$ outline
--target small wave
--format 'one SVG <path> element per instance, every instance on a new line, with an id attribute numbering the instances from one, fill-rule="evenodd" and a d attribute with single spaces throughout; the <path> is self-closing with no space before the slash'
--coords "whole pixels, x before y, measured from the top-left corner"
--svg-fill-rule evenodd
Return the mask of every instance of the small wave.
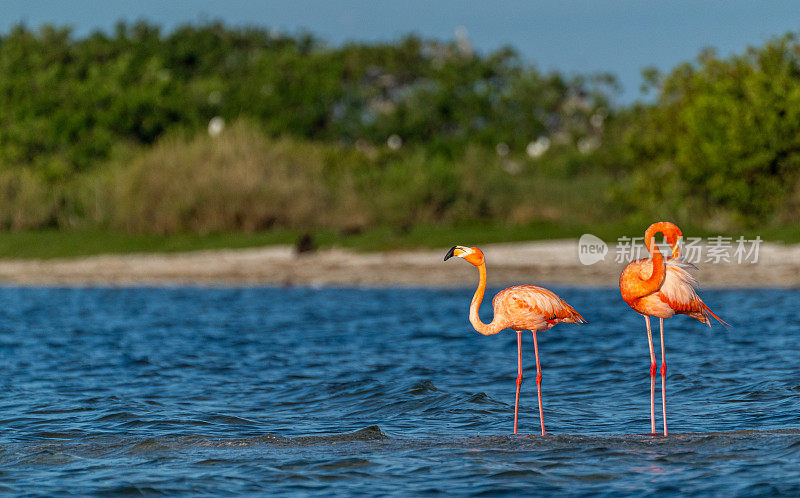
<path id="1" fill-rule="evenodd" d="M 364 441 L 371 441 L 386 440 L 391 439 L 376 424 L 350 433 L 319 436 L 303 436 L 291 438 L 293 442 L 312 444 L 316 443 L 339 442 Z"/>
<path id="2" fill-rule="evenodd" d="M 520 478 L 537 477 L 545 475 L 538 470 L 532 469 L 518 469 L 516 470 L 508 470 L 500 472 L 490 475 L 491 478 L 513 478 L 515 479 Z"/>
<path id="3" fill-rule="evenodd" d="M 127 412 L 116 412 L 114 413 L 107 414 L 97 418 L 93 421 L 98 422 L 107 421 L 124 420 L 137 419 L 139 415 L 133 413 Z"/>
<path id="4" fill-rule="evenodd" d="M 415 384 L 408 390 L 408 394 L 415 395 L 422 395 L 431 393 L 439 391 L 431 380 L 425 380 Z"/>
<path id="5" fill-rule="evenodd" d="M 246 446 L 262 444 L 266 444 L 282 446 L 303 445 L 303 446 L 328 443 L 336 443 L 366 441 L 377 441 L 391 439 L 376 424 L 353 432 L 348 433 L 324 435 L 304 436 L 286 437 L 270 433 L 258 436 L 243 438 L 207 440 L 203 442 L 203 446 Z"/>
<path id="6" fill-rule="evenodd" d="M 374 465 L 374 463 L 369 460 L 362 458 L 352 457 L 354 458 L 345 458 L 333 461 L 322 463 L 315 466 L 315 470 L 329 471 L 336 470 L 340 470 L 358 468 Z"/>

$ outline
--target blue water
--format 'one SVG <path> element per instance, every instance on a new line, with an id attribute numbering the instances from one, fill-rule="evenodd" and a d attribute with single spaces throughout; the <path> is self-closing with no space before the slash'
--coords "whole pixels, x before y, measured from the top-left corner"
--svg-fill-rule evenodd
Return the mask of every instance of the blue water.
<path id="1" fill-rule="evenodd" d="M 709 328 L 685 316 L 666 320 L 669 437 L 651 437 L 649 431 L 649 357 L 642 318 L 624 305 L 615 289 L 554 288 L 592 323 L 584 326 L 559 326 L 539 336 L 547 437 L 539 437 L 534 360 L 530 335 L 524 335 L 523 359 L 527 376 L 521 391 L 520 436 L 512 436 L 517 337 L 510 331 L 486 338 L 472 331 L 466 317 L 472 290 L 398 290 L 235 288 L 0 288 L 0 388 L 0 491 L 39 494 L 228 494 L 232 493 L 413 494 L 440 492 L 459 494 L 529 493 L 639 495 L 646 493 L 757 494 L 800 493 L 800 292 L 793 290 L 704 291 L 704 299 L 733 326 Z"/>

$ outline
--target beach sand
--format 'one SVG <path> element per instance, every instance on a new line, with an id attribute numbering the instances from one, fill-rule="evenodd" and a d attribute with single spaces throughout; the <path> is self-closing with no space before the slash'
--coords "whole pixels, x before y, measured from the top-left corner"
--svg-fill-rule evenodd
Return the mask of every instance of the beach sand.
<path id="1" fill-rule="evenodd" d="M 301 255 L 296 254 L 291 246 L 271 246 L 261 248 L 203 251 L 169 254 L 104 255 L 70 259 L 36 260 L 8 259 L 0 260 L 0 283 L 29 285 L 268 285 L 404 287 L 423 286 L 443 287 L 475 285 L 477 278 L 474 268 L 460 261 L 442 262 L 446 249 L 367 253 L 341 249 L 328 249 Z M 578 240 L 545 241 L 493 244 L 482 246 L 487 260 L 489 286 L 494 287 L 523 282 L 556 285 L 616 287 L 624 262 L 617 262 L 616 248 L 612 245 L 604 261 L 584 266 L 578 259 Z M 704 288 L 800 287 L 800 246 L 762 243 L 757 263 L 750 264 L 699 262 L 696 274 Z"/>

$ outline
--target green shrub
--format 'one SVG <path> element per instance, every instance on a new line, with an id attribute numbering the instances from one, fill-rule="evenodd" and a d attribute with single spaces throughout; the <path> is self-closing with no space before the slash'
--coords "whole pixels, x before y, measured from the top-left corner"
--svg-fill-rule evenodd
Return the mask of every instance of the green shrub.
<path id="1" fill-rule="evenodd" d="M 638 110 L 627 134 L 628 160 L 632 163 L 633 175 L 628 200 L 648 214 L 666 210 L 683 219 L 705 224 L 750 224 L 775 218 L 776 213 L 782 210 L 788 194 L 795 187 L 800 171 L 800 46 L 794 36 L 787 36 L 769 42 L 762 48 L 751 48 L 744 54 L 722 59 L 710 51 L 703 52 L 695 64 L 683 64 L 665 76 L 649 73 L 651 84 L 659 90 L 658 103 Z"/>
<path id="2" fill-rule="evenodd" d="M 524 158 L 503 159 L 480 148 L 470 148 L 462 158 L 450 159 L 440 154 L 429 154 L 422 147 L 398 153 L 387 148 L 352 148 L 287 139 L 273 139 L 253 125 L 240 122 L 226 128 L 219 138 L 201 134 L 190 140 L 180 135 L 167 137 L 128 162 L 110 166 L 104 180 L 83 178 L 84 192 L 93 191 L 85 185 L 109 185 L 97 190 L 96 201 L 76 200 L 79 206 L 102 206 L 98 209 L 85 209 L 100 215 L 88 217 L 98 226 L 106 223 L 118 230 L 146 233 L 253 231 L 275 228 L 302 229 L 327 228 L 350 232 L 384 225 L 404 232 L 417 225 L 446 224 L 480 221 L 496 221 L 513 224 L 571 216 L 570 202 L 583 207 L 588 201 L 595 206 L 569 221 L 594 219 L 603 211 L 597 207 L 605 185 L 596 178 L 587 181 L 577 177 L 563 178 L 543 176 Z M 507 161 L 512 161 L 515 168 L 509 174 Z"/>
<path id="3" fill-rule="evenodd" d="M 113 185 L 112 225 L 117 228 L 140 233 L 211 232 L 230 230 L 257 231 L 276 227 L 335 226 L 344 211 L 358 212 L 357 208 L 339 202 L 323 182 L 325 163 L 324 147 L 297 143 L 286 139 L 271 140 L 253 128 L 239 124 L 228 129 L 218 138 L 203 136 L 188 141 L 181 137 L 167 137 L 127 166 L 114 168 Z"/>
<path id="4" fill-rule="evenodd" d="M 163 136 L 180 131 L 196 133 L 204 129 L 212 117 L 220 116 L 227 120 L 250 119 L 272 136 L 287 136 L 347 144 L 362 142 L 381 146 L 394 133 L 405 142 L 458 156 L 469 143 L 493 147 L 501 141 L 520 149 L 541 134 L 565 131 L 576 138 L 593 132 L 587 121 L 597 108 L 606 107 L 611 83 L 604 77 L 567 79 L 556 73 L 545 75 L 520 60 L 510 48 L 486 55 L 465 53 L 455 44 L 408 37 L 395 43 L 362 44 L 328 47 L 309 35 L 289 37 L 254 28 L 230 28 L 218 23 L 180 27 L 167 34 L 146 23 L 120 24 L 113 34 L 95 33 L 83 38 L 73 37 L 69 29 L 46 26 L 35 32 L 19 26 L 0 38 L 0 167 L 28 167 L 48 181 L 59 182 L 112 161 L 120 147 L 150 145 Z"/>

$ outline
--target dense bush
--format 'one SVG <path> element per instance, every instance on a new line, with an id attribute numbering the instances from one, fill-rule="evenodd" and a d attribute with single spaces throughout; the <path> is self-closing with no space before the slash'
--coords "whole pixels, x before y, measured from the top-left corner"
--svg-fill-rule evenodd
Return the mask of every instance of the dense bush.
<path id="1" fill-rule="evenodd" d="M 395 134 L 403 143 L 422 144 L 456 155 L 468 144 L 495 145 L 503 141 L 519 151 L 540 135 L 558 133 L 568 142 L 600 134 L 597 122 L 590 124 L 589 117 L 607 108 L 607 90 L 613 82 L 607 77 L 567 79 L 556 73 L 545 75 L 521 61 L 510 48 L 486 55 L 474 54 L 456 43 L 425 41 L 412 36 L 391 44 L 353 44 L 331 49 L 310 36 L 285 37 L 263 29 L 226 27 L 222 25 L 185 26 L 163 35 L 156 26 L 143 23 L 133 25 L 119 24 L 114 34 L 97 33 L 76 40 L 67 29 L 45 27 L 35 32 L 19 26 L 0 39 L 0 166 L 28 167 L 46 179 L 61 180 L 74 173 L 98 167 L 129 145 L 151 144 L 170 130 L 182 129 L 197 133 L 214 117 L 251 119 L 273 136 L 284 135 L 349 144 L 361 141 L 379 145 Z"/>
<path id="2" fill-rule="evenodd" d="M 658 91 L 657 103 L 632 112 L 634 116 L 627 130 L 626 151 L 633 173 L 629 200 L 649 212 L 670 213 L 698 223 L 727 225 L 741 223 L 748 224 L 790 215 L 789 196 L 796 191 L 800 168 L 800 45 L 793 35 L 773 40 L 759 48 L 751 48 L 744 54 L 721 59 L 711 50 L 704 51 L 694 64 L 682 64 L 666 75 L 648 72 L 650 86 Z"/>
<path id="3" fill-rule="evenodd" d="M 503 160 L 494 153 L 473 146 L 461 161 L 453 162 L 440 153 L 428 153 L 422 146 L 401 154 L 385 147 L 356 149 L 289 139 L 272 139 L 252 125 L 237 123 L 215 138 L 203 134 L 191 139 L 167 137 L 132 162 L 109 167 L 97 182 L 104 184 L 95 197 L 76 199 L 75 204 L 103 206 L 92 223 L 135 232 L 173 233 L 186 231 L 207 232 L 231 230 L 253 231 L 274 228 L 330 228 L 349 232 L 377 226 L 391 226 L 403 231 L 417 224 L 454 223 L 479 220 L 521 223 L 550 218 L 564 220 L 566 213 L 552 213 L 554 208 L 568 204 L 583 205 L 601 199 L 604 185 L 575 190 L 575 178 L 556 179 L 543 176 L 534 163 L 523 159 Z M 581 214 L 581 221 L 591 220 L 602 213 L 596 209 Z M 508 161 L 513 161 L 516 170 L 508 172 Z"/>
<path id="4" fill-rule="evenodd" d="M 543 219 L 587 223 L 612 217 L 665 217 L 709 227 L 800 222 L 800 42 L 791 34 L 725 59 L 707 50 L 694 62 L 681 65 L 664 75 L 652 70 L 644 74 L 655 101 L 622 108 L 609 105 L 615 82 L 607 75 L 567 78 L 557 73 L 543 74 L 506 48 L 489 54 L 474 53 L 466 43 L 427 41 L 411 36 L 394 43 L 355 44 L 331 48 L 309 35 L 287 36 L 256 28 L 229 28 L 219 24 L 181 27 L 165 35 L 155 25 L 118 25 L 115 31 L 75 39 L 68 30 L 46 27 L 35 32 L 19 26 L 0 38 L 0 228 L 107 227 L 138 232 L 220 231 L 323 227 L 352 231 L 380 225 L 406 230 L 420 223 L 456 223 L 476 220 L 514 224 Z M 232 124 L 218 138 L 210 137 L 206 128 L 217 115 Z"/>

